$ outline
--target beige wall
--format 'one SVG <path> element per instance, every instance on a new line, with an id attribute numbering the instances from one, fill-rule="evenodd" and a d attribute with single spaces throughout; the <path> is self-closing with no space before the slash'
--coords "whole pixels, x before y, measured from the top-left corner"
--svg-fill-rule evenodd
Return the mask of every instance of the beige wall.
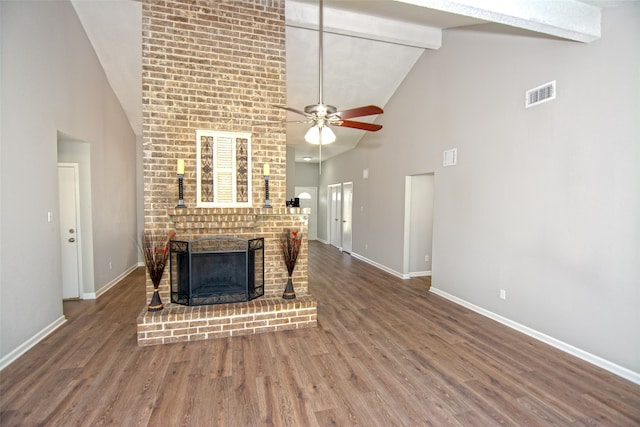
<path id="1" fill-rule="evenodd" d="M 399 272 L 402 268 L 404 176 L 435 172 L 433 286 L 449 294 L 633 372 L 640 378 L 640 262 L 640 74 L 640 5 L 603 10 L 602 39 L 589 44 L 550 39 L 532 34 L 506 33 L 490 26 L 447 31 L 440 50 L 425 52 L 377 120 L 385 129 L 365 136 L 357 149 L 323 164 L 321 192 L 332 182 L 354 181 L 353 252 Z M 525 91 L 556 79 L 558 99 L 529 109 L 524 108 Z M 458 148 L 458 166 L 442 168 L 442 151 L 451 148 Z M 507 290 L 507 301 L 499 300 L 499 289 Z M 362 180 L 363 168 L 369 168 L 369 180 Z"/>
<path id="2" fill-rule="evenodd" d="M 82 290 L 88 293 L 100 292 L 137 263 L 135 208 L 135 136 L 108 82 L 71 4 L 66 1 L 1 1 L 0 5 L 2 50 L 1 77 L 1 152 L 0 183 L 1 192 L 0 291 L 0 367 L 11 352 L 23 350 L 63 320 L 60 247 L 60 232 L 58 224 L 57 141 L 59 132 L 90 145 L 92 200 L 93 288 Z M 53 222 L 47 222 L 48 211 L 53 213 Z"/>

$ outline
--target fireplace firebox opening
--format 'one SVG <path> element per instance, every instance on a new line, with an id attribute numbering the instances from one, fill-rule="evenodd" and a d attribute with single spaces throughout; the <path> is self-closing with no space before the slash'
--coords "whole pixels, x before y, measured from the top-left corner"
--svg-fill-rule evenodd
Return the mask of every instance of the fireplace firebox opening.
<path id="1" fill-rule="evenodd" d="M 190 241 L 171 240 L 170 249 L 170 282 L 172 303 L 191 306 L 232 303 L 249 301 L 264 295 L 264 238 L 244 239 L 228 236 L 213 236 Z"/>

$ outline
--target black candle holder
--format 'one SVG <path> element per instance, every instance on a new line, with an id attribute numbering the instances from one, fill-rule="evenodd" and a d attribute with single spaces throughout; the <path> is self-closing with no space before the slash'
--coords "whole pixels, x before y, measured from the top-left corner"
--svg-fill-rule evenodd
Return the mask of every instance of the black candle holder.
<path id="1" fill-rule="evenodd" d="M 187 207 L 184 202 L 183 195 L 183 174 L 178 174 L 178 178 L 179 196 L 178 203 L 176 207 L 177 208 L 185 208 Z"/>
<path id="2" fill-rule="evenodd" d="M 264 176 L 265 182 L 265 203 L 263 207 L 266 208 L 272 208 L 272 207 L 269 196 L 269 176 L 267 175 Z"/>

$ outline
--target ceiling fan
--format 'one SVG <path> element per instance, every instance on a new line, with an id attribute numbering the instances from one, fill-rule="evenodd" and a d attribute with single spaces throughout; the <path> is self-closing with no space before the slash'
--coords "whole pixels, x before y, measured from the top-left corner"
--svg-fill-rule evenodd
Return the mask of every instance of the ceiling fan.
<path id="1" fill-rule="evenodd" d="M 330 126 L 338 126 L 351 128 L 374 132 L 383 129 L 381 125 L 371 123 L 349 120 L 353 118 L 382 114 L 383 112 L 382 108 L 372 105 L 359 107 L 340 111 L 333 105 L 325 104 L 323 98 L 323 0 L 319 0 L 319 99 L 317 104 L 308 105 L 302 110 L 286 106 L 274 105 L 274 106 L 303 116 L 307 119 L 297 122 L 300 123 L 311 123 L 312 125 L 305 135 L 305 139 L 308 143 L 319 145 L 321 154 L 321 146 L 332 143 L 336 140 L 336 136 L 330 128 Z"/>

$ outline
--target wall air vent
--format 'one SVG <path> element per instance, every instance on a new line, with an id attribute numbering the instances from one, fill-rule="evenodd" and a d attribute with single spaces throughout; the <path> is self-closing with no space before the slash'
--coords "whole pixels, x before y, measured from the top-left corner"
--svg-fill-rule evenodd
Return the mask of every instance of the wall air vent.
<path id="1" fill-rule="evenodd" d="M 526 92 L 526 108 L 528 108 L 541 103 L 552 100 L 556 98 L 556 81 L 550 82 L 532 89 Z"/>

